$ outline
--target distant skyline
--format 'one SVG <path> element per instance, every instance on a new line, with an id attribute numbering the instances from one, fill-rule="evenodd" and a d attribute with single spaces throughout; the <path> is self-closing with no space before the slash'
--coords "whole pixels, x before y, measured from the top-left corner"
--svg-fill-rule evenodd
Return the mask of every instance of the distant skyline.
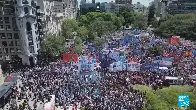
<path id="1" fill-rule="evenodd" d="M 135 4 L 138 2 L 139 2 L 144 5 L 147 6 L 149 6 L 149 3 L 155 0 L 132 0 L 132 3 Z M 94 0 L 97 2 L 111 2 L 111 1 L 115 2 L 115 0 Z M 91 0 L 86 0 L 86 1 L 91 3 L 93 1 Z M 78 0 L 79 5 L 80 3 L 80 1 L 82 0 Z"/>

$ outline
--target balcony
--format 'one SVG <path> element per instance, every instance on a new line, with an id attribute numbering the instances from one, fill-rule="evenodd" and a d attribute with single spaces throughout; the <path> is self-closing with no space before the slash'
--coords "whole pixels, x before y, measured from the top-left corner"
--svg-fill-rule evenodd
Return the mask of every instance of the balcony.
<path id="1" fill-rule="evenodd" d="M 36 8 L 36 3 L 32 0 L 31 2 L 31 6 L 35 8 Z"/>
<path id="2" fill-rule="evenodd" d="M 39 34 L 42 35 L 43 35 L 43 31 L 40 31 Z"/>
<path id="3" fill-rule="evenodd" d="M 37 16 L 41 16 L 41 13 L 39 12 L 36 13 Z"/>
<path id="4" fill-rule="evenodd" d="M 33 41 L 29 41 L 29 45 L 32 46 L 30 45 L 34 45 Z"/>
<path id="5" fill-rule="evenodd" d="M 42 26 L 40 25 L 38 25 L 38 29 L 42 29 Z"/>
<path id="6" fill-rule="evenodd" d="M 23 0 L 22 3 L 23 4 L 29 4 L 28 0 Z"/>
<path id="7" fill-rule="evenodd" d="M 40 9 L 40 6 L 36 6 L 36 9 Z"/>
<path id="8" fill-rule="evenodd" d="M 32 35 L 28 35 L 28 39 L 29 41 L 33 40 L 33 39 Z"/>
<path id="9" fill-rule="evenodd" d="M 27 35 L 32 35 L 32 31 L 27 31 Z"/>
<path id="10" fill-rule="evenodd" d="M 38 17 L 37 22 L 41 23 L 41 19 L 39 18 Z"/>

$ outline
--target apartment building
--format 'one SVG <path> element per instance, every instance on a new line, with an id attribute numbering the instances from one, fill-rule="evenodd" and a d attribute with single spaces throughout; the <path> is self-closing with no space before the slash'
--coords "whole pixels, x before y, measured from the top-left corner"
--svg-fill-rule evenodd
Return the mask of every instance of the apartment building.
<path id="1" fill-rule="evenodd" d="M 115 3 L 118 4 L 132 4 L 132 0 L 115 0 Z"/>
<path id="2" fill-rule="evenodd" d="M 42 19 L 43 22 L 42 23 L 44 29 L 43 29 L 45 33 L 43 34 L 51 34 L 56 35 L 60 34 L 61 28 L 61 23 L 62 19 L 67 18 L 69 19 L 76 18 L 77 14 L 77 10 L 78 6 L 77 0 L 35 0 L 37 1 L 40 8 Z"/>
<path id="3" fill-rule="evenodd" d="M 32 0 L 0 0 L 0 51 L 0 62 L 7 61 L 11 62 L 12 60 L 18 56 L 21 58 L 23 64 L 32 65 L 33 65 L 37 62 L 37 58 L 38 52 L 40 48 L 40 40 L 43 35 L 41 23 L 41 19 L 39 17 L 40 13 L 38 11 L 37 3 Z"/>
<path id="4" fill-rule="evenodd" d="M 138 4 L 133 4 L 133 11 L 136 12 L 144 13 L 145 6 L 143 5 L 139 2 L 136 3 Z"/>
<path id="5" fill-rule="evenodd" d="M 191 13 L 196 13 L 196 0 L 161 0 L 162 6 L 161 11 L 162 17 L 166 16 L 168 14 L 176 14 Z"/>

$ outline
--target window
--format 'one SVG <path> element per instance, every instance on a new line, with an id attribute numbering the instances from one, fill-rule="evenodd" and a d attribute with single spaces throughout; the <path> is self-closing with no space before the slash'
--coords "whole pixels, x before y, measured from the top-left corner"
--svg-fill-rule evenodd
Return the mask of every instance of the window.
<path id="1" fill-rule="evenodd" d="M 24 7 L 24 10 L 25 14 L 28 14 L 29 12 L 28 8 L 26 7 Z"/>
<path id="2" fill-rule="evenodd" d="M 7 33 L 7 37 L 8 39 L 12 39 L 12 33 Z"/>
<path id="3" fill-rule="evenodd" d="M 14 4 L 17 4 L 17 0 L 13 1 L 16 3 Z"/>
<path id="4" fill-rule="evenodd" d="M 4 18 L 0 17 L 0 24 L 3 24 L 3 19 Z"/>
<path id="5" fill-rule="evenodd" d="M 15 52 L 14 48 L 10 48 L 10 53 L 15 53 Z"/>
<path id="6" fill-rule="evenodd" d="M 8 55 L 6 55 L 5 58 L 6 61 L 9 61 L 10 60 L 10 56 Z"/>
<path id="7" fill-rule="evenodd" d="M 2 41 L 2 46 L 7 46 L 7 42 L 6 41 Z"/>
<path id="8" fill-rule="evenodd" d="M 0 61 L 3 61 L 3 57 L 4 56 L 0 55 Z"/>
<path id="9" fill-rule="evenodd" d="M 5 34 L 6 33 L 0 33 L 1 40 L 2 39 L 6 39 Z"/>
<path id="10" fill-rule="evenodd" d="M 19 41 L 15 41 L 15 45 L 18 46 L 20 46 L 20 42 Z"/>
<path id="11" fill-rule="evenodd" d="M 5 23 L 8 24 L 10 23 L 9 17 L 4 17 Z"/>
<path id="12" fill-rule="evenodd" d="M 2 54 L 2 49 L 0 47 L 0 54 Z"/>
<path id="13" fill-rule="evenodd" d="M 6 25 L 6 30 L 11 30 L 11 26 L 10 25 Z"/>
<path id="14" fill-rule="evenodd" d="M 17 6 L 15 10 L 18 11 L 18 10 Z"/>
<path id="15" fill-rule="evenodd" d="M 30 46 L 29 49 L 30 49 L 30 53 L 35 53 L 34 48 L 34 46 Z"/>
<path id="16" fill-rule="evenodd" d="M 14 33 L 14 39 L 19 39 L 19 37 L 18 33 Z"/>
<path id="17" fill-rule="evenodd" d="M 28 22 L 27 21 L 26 26 L 27 31 L 31 31 L 32 30 L 30 22 Z"/>
<path id="18" fill-rule="evenodd" d="M 8 48 L 4 48 L 4 53 L 7 54 L 8 52 Z"/>
<path id="19" fill-rule="evenodd" d="M 9 46 L 14 46 L 14 42 L 12 41 L 10 41 Z"/>
<path id="20" fill-rule="evenodd" d="M 4 26 L 2 25 L 0 25 L 0 30 L 4 30 Z"/>
<path id="21" fill-rule="evenodd" d="M 21 53 L 21 49 L 17 48 L 16 47 L 16 52 L 19 53 Z"/>

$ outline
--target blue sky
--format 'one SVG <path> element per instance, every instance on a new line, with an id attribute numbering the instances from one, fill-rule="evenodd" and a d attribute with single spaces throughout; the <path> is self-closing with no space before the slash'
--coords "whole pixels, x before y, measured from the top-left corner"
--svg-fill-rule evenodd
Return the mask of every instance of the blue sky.
<path id="1" fill-rule="evenodd" d="M 139 2 L 144 5 L 147 6 L 148 6 L 150 2 L 155 1 L 153 0 L 132 0 L 133 4 L 137 4 L 135 3 Z M 116 0 L 94 0 L 97 2 L 107 2 L 114 1 Z M 87 2 L 91 2 L 93 0 L 87 0 Z M 81 0 L 78 0 L 78 2 L 79 4 Z"/>

